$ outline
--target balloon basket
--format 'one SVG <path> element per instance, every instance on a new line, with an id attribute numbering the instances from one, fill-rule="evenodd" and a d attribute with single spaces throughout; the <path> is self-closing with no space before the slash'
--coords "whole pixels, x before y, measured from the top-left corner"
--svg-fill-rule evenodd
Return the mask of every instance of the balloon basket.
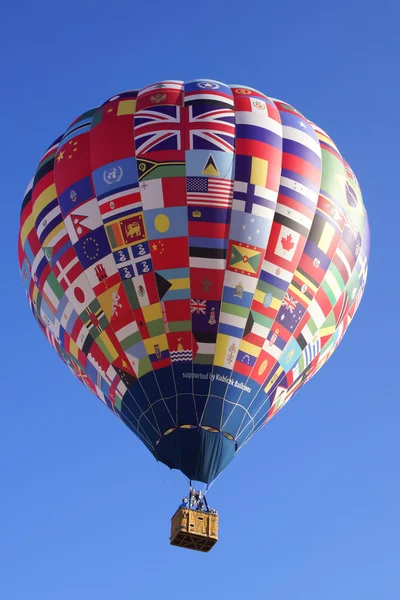
<path id="1" fill-rule="evenodd" d="M 208 553 L 218 540 L 218 515 L 209 512 L 187 508 L 179 508 L 172 517 L 171 524 L 171 531 L 170 544 L 172 545 Z"/>

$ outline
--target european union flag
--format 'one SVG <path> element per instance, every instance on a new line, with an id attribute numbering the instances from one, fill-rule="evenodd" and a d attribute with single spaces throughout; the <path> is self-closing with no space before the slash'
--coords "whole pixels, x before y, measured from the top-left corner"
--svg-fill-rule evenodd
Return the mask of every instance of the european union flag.
<path id="1" fill-rule="evenodd" d="M 111 252 L 110 246 L 103 226 L 92 231 L 78 241 L 74 246 L 78 257 L 84 270 L 99 260 L 103 258 Z"/>

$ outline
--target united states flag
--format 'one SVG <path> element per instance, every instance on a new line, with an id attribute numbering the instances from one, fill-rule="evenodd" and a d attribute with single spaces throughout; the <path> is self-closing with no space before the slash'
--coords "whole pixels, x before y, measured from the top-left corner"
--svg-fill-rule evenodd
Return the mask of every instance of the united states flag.
<path id="1" fill-rule="evenodd" d="M 187 201 L 188 205 L 192 205 L 213 206 L 221 208 L 232 208 L 233 188 L 233 181 L 224 179 L 201 177 L 187 177 Z"/>

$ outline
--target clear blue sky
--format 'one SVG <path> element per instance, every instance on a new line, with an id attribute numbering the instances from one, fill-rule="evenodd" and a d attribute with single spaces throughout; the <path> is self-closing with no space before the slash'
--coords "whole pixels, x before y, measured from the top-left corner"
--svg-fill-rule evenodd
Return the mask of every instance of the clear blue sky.
<path id="1" fill-rule="evenodd" d="M 400 326 L 398 273 L 400 202 L 396 179 L 399 172 L 399 8 L 397 2 L 321 1 L 251 2 L 204 0 L 200 2 L 69 1 L 9 2 L 2 10 L 1 56 L 2 152 L 1 315 L 1 374 L 3 383 L 0 446 L 0 598 L 7 600 L 110 600 L 174 598 L 237 598 L 293 600 L 397 600 L 400 596 L 400 519 L 399 442 L 400 394 L 397 382 Z M 220 542 L 207 556 L 169 546 L 169 520 L 186 488 L 184 477 L 157 464 L 144 446 L 69 373 L 32 320 L 19 274 L 16 253 L 19 211 L 24 191 L 44 150 L 78 115 L 116 93 L 164 79 L 188 79 L 203 77 L 252 86 L 294 105 L 331 135 L 360 180 L 371 226 L 370 274 L 363 301 L 346 337 L 332 359 L 240 453 L 211 490 L 210 499 L 221 513 Z"/>

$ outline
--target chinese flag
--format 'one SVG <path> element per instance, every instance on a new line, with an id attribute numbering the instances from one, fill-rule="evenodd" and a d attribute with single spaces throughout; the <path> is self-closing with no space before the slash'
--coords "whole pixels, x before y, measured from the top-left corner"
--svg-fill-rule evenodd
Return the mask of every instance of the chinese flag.
<path id="1" fill-rule="evenodd" d="M 189 260 L 188 237 L 179 237 L 177 238 L 168 238 L 160 240 L 150 240 L 150 245 L 153 264 L 155 270 L 187 267 L 189 264 Z"/>
<path id="2" fill-rule="evenodd" d="M 61 147 L 57 152 L 54 169 L 57 194 L 59 196 L 70 186 L 91 174 L 92 170 L 89 151 L 89 133 L 83 133 L 72 138 Z"/>

